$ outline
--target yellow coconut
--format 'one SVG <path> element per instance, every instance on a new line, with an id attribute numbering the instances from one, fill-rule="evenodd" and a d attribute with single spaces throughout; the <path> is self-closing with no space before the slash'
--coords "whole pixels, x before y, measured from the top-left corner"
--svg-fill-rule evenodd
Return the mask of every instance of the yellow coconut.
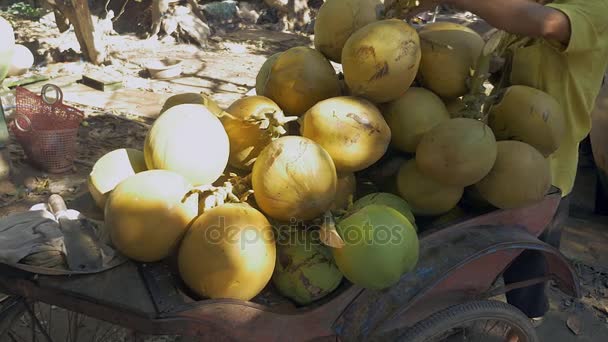
<path id="1" fill-rule="evenodd" d="M 34 62 L 34 56 L 32 52 L 25 46 L 20 44 L 15 44 L 14 48 L 12 61 L 8 71 L 7 76 L 19 76 L 25 74 L 33 66 Z"/>
<path id="2" fill-rule="evenodd" d="M 330 209 L 335 210 L 344 210 L 348 208 L 348 206 L 354 202 L 355 198 L 354 198 L 356 190 L 356 179 L 354 173 L 345 173 L 341 174 L 337 174 L 337 178 L 336 195 L 333 203 Z"/>
<path id="3" fill-rule="evenodd" d="M 387 19 L 370 23 L 354 32 L 346 42 L 343 48 L 341 60 L 346 83 L 350 90 L 352 95 L 360 96 L 377 103 L 389 102 L 401 96 L 410 86 L 414 80 L 418 69 L 421 57 L 420 42 L 416 30 L 402 20 L 394 19 Z"/>
<path id="4" fill-rule="evenodd" d="M 178 262 L 180 276 L 189 287 L 200 296 L 215 299 L 230 299 L 249 300 L 256 296 L 270 281 L 276 263 L 276 247 L 271 224 L 262 213 L 246 204 L 229 203 L 207 210 L 193 222 L 179 249 Z"/>
<path id="5" fill-rule="evenodd" d="M 0 81 L 5 78 L 10 67 L 14 51 L 15 44 L 14 35 L 14 31 L 12 27 L 9 22 L 4 19 L 5 18 L 0 17 Z"/>
<path id="6" fill-rule="evenodd" d="M 419 32 L 422 52 L 422 57 L 419 74 L 422 85 L 443 98 L 454 98 L 464 95 L 468 92 L 467 79 L 473 69 L 484 45 L 484 40 L 478 33 L 467 27 L 459 24 L 447 22 L 436 22 L 424 26 Z"/>
<path id="7" fill-rule="evenodd" d="M 391 139 L 391 131 L 379 110 L 374 104 L 362 98 L 346 97 L 336 97 L 321 101 L 308 110 L 301 121 L 301 135 L 314 141 L 323 147 L 331 156 L 335 164 L 337 172 L 352 172 L 359 171 L 368 167 L 380 159 L 386 151 Z"/>
<path id="8" fill-rule="evenodd" d="M 137 173 L 147 170 L 143 152 L 130 148 L 120 148 L 107 153 L 97 160 L 88 176 L 87 183 L 89 191 L 98 207 L 103 210 L 108 196 L 115 187 L 121 182 L 127 178 Z"/>
<path id="9" fill-rule="evenodd" d="M 178 105 L 185 104 L 197 104 L 204 105 L 212 113 L 217 116 L 219 116 L 222 114 L 223 110 L 218 103 L 213 100 L 207 95 L 200 93 L 184 93 L 180 94 L 177 94 L 170 97 L 166 100 L 161 110 L 161 114 L 173 107 Z"/>
<path id="10" fill-rule="evenodd" d="M 163 170 L 148 170 L 136 174 L 119 183 L 111 193 L 105 207 L 105 225 L 108 230 L 112 243 L 121 253 L 134 260 L 142 262 L 157 262 L 169 256 L 177 247 L 187 229 L 198 212 L 198 198 L 197 194 L 184 198 L 191 186 L 184 177 L 174 172 Z"/>
<path id="11" fill-rule="evenodd" d="M 252 173 L 252 185 L 256 202 L 263 212 L 274 219 L 284 222 L 290 222 L 290 220 L 309 220 L 317 217 L 329 209 L 333 203 L 336 195 L 337 177 L 335 166 L 329 154 L 319 145 L 308 138 L 297 136 L 284 136 L 270 143 L 260 154 L 254 165 Z"/>
<path id="12" fill-rule="evenodd" d="M 317 50 L 303 46 L 291 48 L 280 54 L 270 67 L 270 71 L 262 89 L 263 94 L 277 103 L 286 114 L 300 116 L 316 103 L 322 100 L 341 95 L 341 89 L 338 77 L 333 67 L 327 58 Z"/>
<path id="13" fill-rule="evenodd" d="M 397 176 L 397 188 L 400 196 L 407 201 L 415 215 L 428 216 L 440 215 L 448 212 L 454 208 L 460 200 L 464 191 L 464 187 L 447 185 L 438 182 L 427 176 L 418 169 L 415 159 L 411 159 L 402 165 Z"/>
<path id="14" fill-rule="evenodd" d="M 240 99 L 232 103 L 226 110 L 230 115 L 224 115 L 220 119 L 228 135 L 230 142 L 230 151 L 229 164 L 236 168 L 244 170 L 251 170 L 254 162 L 259 154 L 272 140 L 281 136 L 285 135 L 287 132 L 285 125 L 290 121 L 284 116 L 282 111 L 275 102 L 266 97 L 260 96 L 249 96 Z"/>
<path id="15" fill-rule="evenodd" d="M 155 121 L 147 135 L 144 144 L 144 154 L 148 169 L 162 169 L 174 171 L 186 177 L 194 186 L 210 184 L 217 180 L 224 170 L 228 162 L 229 154 L 229 142 L 227 134 L 218 118 L 209 111 L 206 106 L 198 104 L 183 104 L 172 107 L 168 110 Z"/>
<path id="16" fill-rule="evenodd" d="M 495 137 L 490 128 L 481 121 L 467 118 L 453 118 L 439 124 L 422 137 L 416 151 L 416 162 L 420 172 L 442 184 L 464 187 L 477 183 L 489 173 L 496 159 L 497 150 Z"/>
<path id="17" fill-rule="evenodd" d="M 266 60 L 262 65 L 256 77 L 256 85 L 255 87 L 256 91 L 256 95 L 263 96 L 265 85 L 268 79 L 269 74 L 272 67 L 275 62 L 279 56 L 283 52 L 279 52 L 269 56 Z"/>
<path id="18" fill-rule="evenodd" d="M 386 120 L 392 132 L 397 133 L 392 135 L 392 145 L 399 150 L 404 152 L 415 153 L 418 144 L 424 134 L 425 134 L 438 124 L 451 118 L 443 101 L 436 95 L 430 91 L 423 88 L 415 87 L 411 87 L 406 93 L 394 101 L 387 104 L 384 114 Z"/>
<path id="19" fill-rule="evenodd" d="M 550 95 L 540 90 L 527 86 L 515 85 L 506 89 L 499 103 L 493 105 L 488 118 L 488 123 L 498 140 L 518 140 L 531 145 L 537 149 L 546 157 L 558 149 L 566 128 L 566 118 L 562 107 L 557 100 Z"/>
<path id="20" fill-rule="evenodd" d="M 380 18 L 383 7 L 381 0 L 326 0 L 320 8 L 315 19 L 314 32 L 314 47 L 321 52 L 329 59 L 337 63 L 341 62 L 342 49 L 346 41 L 352 33 L 370 23 L 376 21 Z"/>
<path id="21" fill-rule="evenodd" d="M 474 186 L 481 196 L 494 206 L 505 209 L 522 207 L 533 203 L 542 200 L 550 188 L 551 184 L 551 176 L 549 163 L 537 149 L 523 142 L 506 140 L 497 142 L 498 152 L 495 164 L 490 173 Z"/>

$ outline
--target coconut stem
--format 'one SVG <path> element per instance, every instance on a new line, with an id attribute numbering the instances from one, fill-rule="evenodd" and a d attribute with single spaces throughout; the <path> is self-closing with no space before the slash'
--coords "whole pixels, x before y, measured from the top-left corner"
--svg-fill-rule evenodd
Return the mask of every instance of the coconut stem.
<path id="1" fill-rule="evenodd" d="M 186 198 L 196 193 L 199 195 L 199 208 L 203 209 L 198 213 L 201 214 L 206 210 L 228 203 L 242 203 L 247 201 L 249 196 L 253 193 L 251 186 L 251 174 L 244 177 L 240 177 L 235 174 L 229 173 L 230 179 L 223 184 L 225 185 L 217 187 L 209 184 L 195 187 L 187 192 L 184 198 Z"/>
<path id="2" fill-rule="evenodd" d="M 398 18 L 407 16 L 412 10 L 420 6 L 420 0 L 395 0 L 385 8 L 385 18 L 387 19 L 394 18 Z"/>
<path id="3" fill-rule="evenodd" d="M 326 211 L 323 217 L 323 223 L 321 226 L 319 233 L 321 242 L 326 245 L 333 248 L 342 248 L 345 244 L 343 239 L 342 239 L 337 231 L 335 221 L 331 211 Z"/>
<path id="4" fill-rule="evenodd" d="M 501 45 L 506 36 L 504 31 L 498 31 L 486 42 L 476 62 L 475 68 L 470 79 L 469 89 L 469 93 L 463 96 L 463 101 L 466 107 L 458 113 L 458 116 L 466 117 L 481 120 L 485 123 L 487 121 L 486 110 L 489 98 L 484 85 L 490 76 L 490 64 L 497 51 Z"/>

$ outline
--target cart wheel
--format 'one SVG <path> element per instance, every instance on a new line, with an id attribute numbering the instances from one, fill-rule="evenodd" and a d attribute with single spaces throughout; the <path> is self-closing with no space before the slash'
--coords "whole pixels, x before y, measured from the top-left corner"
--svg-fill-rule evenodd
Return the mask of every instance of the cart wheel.
<path id="1" fill-rule="evenodd" d="M 453 306 L 437 313 L 418 323 L 401 335 L 397 340 L 407 342 L 463 341 L 506 342 L 539 342 L 534 328 L 528 318 L 516 308 L 506 303 L 495 301 L 476 301 Z"/>

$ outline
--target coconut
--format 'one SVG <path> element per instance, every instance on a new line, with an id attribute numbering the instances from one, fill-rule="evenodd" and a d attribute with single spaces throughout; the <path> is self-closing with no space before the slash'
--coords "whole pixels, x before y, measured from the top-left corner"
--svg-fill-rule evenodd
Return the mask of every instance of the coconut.
<path id="1" fill-rule="evenodd" d="M 353 283 L 364 288 L 379 290 L 387 288 L 397 283 L 402 275 L 414 269 L 419 257 L 419 242 L 415 230 L 409 220 L 395 209 L 384 205 L 370 204 L 337 221 L 336 230 L 344 241 L 344 247 L 332 249 L 334 259 L 339 269 L 346 278 Z"/>
<path id="2" fill-rule="evenodd" d="M 271 225 L 264 215 L 257 210 L 246 204 L 236 203 L 229 203 L 208 210 L 196 219 L 184 238 L 179 250 L 178 259 L 179 272 L 186 285 L 201 297 L 216 299 L 232 299 L 249 300 L 257 295 L 270 281 L 276 261 L 276 252 L 275 241 Z"/>
<path id="3" fill-rule="evenodd" d="M 333 203 L 336 195 L 337 177 L 335 166 L 329 154 L 319 145 L 308 138 L 297 136 L 285 136 L 271 142 L 260 154 L 254 164 L 252 175 L 252 185 L 254 192 L 255 201 L 264 213 L 278 221 L 287 222 L 291 220 L 310 220 L 317 217 L 329 209 Z"/>
<path id="4" fill-rule="evenodd" d="M 10 67 L 13 56 L 15 44 L 14 36 L 14 32 L 12 26 L 4 18 L 0 17 L 0 42 L 2 42 L 0 45 L 0 81 L 5 78 Z"/>
<path id="5" fill-rule="evenodd" d="M 374 104 L 367 100 L 355 97 L 336 97 L 319 102 L 306 112 L 301 122 L 301 135 L 314 141 L 323 147 L 331 156 L 338 172 L 355 172 L 366 168 L 373 164 L 381 158 L 387 150 L 391 137 L 391 131 L 379 110 Z"/>
<path id="6" fill-rule="evenodd" d="M 537 202 L 543 199 L 551 187 L 551 176 L 549 163 L 538 150 L 528 144 L 517 141 L 499 141 L 496 162 L 490 173 L 474 186 L 481 196 L 490 203 L 499 208 L 505 209 L 521 207 Z"/>
<path id="7" fill-rule="evenodd" d="M 498 140 L 518 140 L 531 145 L 537 149 L 546 157 L 553 153 L 559 148 L 562 138 L 566 132 L 566 118 L 562 107 L 556 99 L 549 94 L 531 87 L 520 85 L 514 85 L 506 89 L 499 103 L 493 105 L 488 118 L 488 123 Z"/>
<path id="8" fill-rule="evenodd" d="M 14 47 L 12 61 L 7 73 L 7 76 L 19 76 L 24 74 L 33 66 L 34 62 L 34 57 L 31 51 L 26 47 L 20 44 L 16 44 Z"/>
<path id="9" fill-rule="evenodd" d="M 314 47 L 321 52 L 329 59 L 337 63 L 341 63 L 341 57 L 343 46 L 352 33 L 370 23 L 376 21 L 380 18 L 383 7 L 381 0 L 326 0 L 319 9 L 315 19 L 314 30 Z"/>
<path id="10" fill-rule="evenodd" d="M 403 21 L 396 19 L 387 19 L 370 23 L 354 32 L 346 42 L 343 48 L 341 60 L 346 83 L 352 95 L 364 97 L 373 102 L 380 103 L 392 101 L 402 95 L 410 86 L 414 80 L 420 63 L 421 55 L 419 37 L 416 30 Z"/>
<path id="11" fill-rule="evenodd" d="M 460 200 L 463 194 L 464 188 L 460 186 L 445 185 L 445 184 L 438 182 L 422 173 L 417 166 L 415 159 L 411 159 L 402 165 L 397 176 L 397 186 L 399 194 L 410 204 L 414 214 L 424 216 L 429 216 L 440 215 L 446 213 L 455 207 Z"/>
<path id="12" fill-rule="evenodd" d="M 107 153 L 96 161 L 88 177 L 87 182 L 88 188 L 97 206 L 103 211 L 107 198 L 113 189 L 121 182 L 127 178 L 137 173 L 147 170 L 143 152 L 130 148 L 120 148 Z"/>
<path id="13" fill-rule="evenodd" d="M 300 116 L 316 103 L 325 99 L 341 95 L 341 89 L 338 77 L 332 65 L 323 54 L 309 47 L 300 46 L 291 48 L 279 55 L 271 66 L 265 83 L 263 82 L 262 94 L 276 102 L 286 114 Z"/>
<path id="14" fill-rule="evenodd" d="M 330 249 L 320 243 L 312 230 L 303 231 L 298 229 L 279 234 L 286 236 L 277 240 L 277 254 L 275 270 L 272 278 L 272 282 L 279 292 L 284 296 L 291 299 L 301 305 L 306 305 L 325 297 L 337 288 L 342 281 L 343 277 L 335 263 Z"/>
<path id="15" fill-rule="evenodd" d="M 470 28 L 459 24 L 447 22 L 436 22 L 424 26 L 419 32 L 421 44 L 422 56 L 419 78 L 423 86 L 443 98 L 455 98 L 464 95 L 468 92 L 467 80 L 470 76 L 471 70 L 475 68 L 477 59 L 480 55 L 485 42 L 481 36 Z"/>
<path id="16" fill-rule="evenodd" d="M 344 173 L 340 174 L 337 174 L 337 180 L 336 195 L 333 203 L 330 209 L 333 210 L 342 210 L 347 209 L 349 205 L 353 202 L 356 190 L 356 179 L 354 173 Z"/>
<path id="17" fill-rule="evenodd" d="M 227 134 L 218 118 L 209 111 L 206 106 L 198 104 L 183 104 L 172 107 L 168 110 L 155 121 L 147 135 L 144 144 L 144 152 L 147 169 L 162 169 L 174 171 L 184 176 L 195 186 L 211 184 L 220 177 L 228 162 L 229 154 L 229 142 Z"/>
<path id="18" fill-rule="evenodd" d="M 282 111 L 275 102 L 266 97 L 260 96 L 249 96 L 240 99 L 232 103 L 226 110 L 229 114 L 221 117 L 220 119 L 228 135 L 230 142 L 230 151 L 229 164 L 236 168 L 244 170 L 252 170 L 253 163 L 261 151 L 274 139 L 284 135 L 287 133 L 285 126 L 291 119 L 284 116 Z"/>
<path id="19" fill-rule="evenodd" d="M 349 213 L 355 212 L 367 206 L 372 204 L 381 205 L 385 205 L 392 208 L 396 210 L 407 218 L 416 230 L 415 218 L 411 208 L 407 201 L 400 197 L 394 194 L 383 192 L 377 192 L 375 193 L 371 193 L 362 197 L 355 202 L 351 208 L 349 208 Z"/>
<path id="20" fill-rule="evenodd" d="M 411 87 L 402 96 L 386 105 L 386 109 L 383 112 L 386 120 L 392 132 L 398 132 L 398 134 L 393 134 L 391 143 L 394 147 L 403 152 L 416 153 L 416 148 L 423 135 L 429 131 L 438 124 L 451 118 L 446 107 L 442 100 L 432 92 L 423 88 L 415 87 Z"/>
<path id="21" fill-rule="evenodd" d="M 439 124 L 422 137 L 416 151 L 416 161 L 419 171 L 423 174 L 441 184 L 465 187 L 476 183 L 488 174 L 494 163 L 497 151 L 495 137 L 491 129 L 481 121 L 467 118 L 453 118 Z"/>
<path id="22" fill-rule="evenodd" d="M 198 196 L 194 194 L 185 198 L 191 186 L 184 177 L 174 172 L 163 170 L 148 170 L 136 174 L 119 183 L 110 194 L 106 203 L 104 215 L 105 224 L 113 245 L 124 255 L 139 262 L 157 262 L 169 256 L 177 247 L 187 229 L 198 212 Z"/>
<path id="23" fill-rule="evenodd" d="M 217 116 L 221 115 L 223 111 L 221 107 L 213 100 L 208 96 L 201 93 L 183 93 L 181 94 L 177 94 L 170 97 L 166 100 L 161 110 L 161 114 L 173 107 L 178 105 L 185 104 L 197 104 L 204 105 L 212 113 Z"/>
<path id="24" fill-rule="evenodd" d="M 256 83 L 255 87 L 256 91 L 256 95 L 263 96 L 265 86 L 272 67 L 279 56 L 283 52 L 279 52 L 270 56 L 266 60 L 262 65 L 256 77 Z"/>

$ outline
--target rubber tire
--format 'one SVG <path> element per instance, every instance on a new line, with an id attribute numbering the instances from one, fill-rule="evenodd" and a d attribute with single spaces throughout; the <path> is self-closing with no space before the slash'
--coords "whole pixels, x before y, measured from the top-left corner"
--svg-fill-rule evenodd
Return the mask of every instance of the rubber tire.
<path id="1" fill-rule="evenodd" d="M 513 306 L 502 302 L 494 301 L 475 301 L 453 306 L 438 312 L 432 315 L 428 318 L 416 324 L 397 338 L 398 341 L 409 342 L 425 342 L 430 338 L 440 333 L 464 323 L 481 318 L 486 319 L 498 318 L 508 322 L 512 325 L 519 327 L 528 338 L 527 342 L 538 342 L 540 341 L 532 324 L 529 318 Z"/>

